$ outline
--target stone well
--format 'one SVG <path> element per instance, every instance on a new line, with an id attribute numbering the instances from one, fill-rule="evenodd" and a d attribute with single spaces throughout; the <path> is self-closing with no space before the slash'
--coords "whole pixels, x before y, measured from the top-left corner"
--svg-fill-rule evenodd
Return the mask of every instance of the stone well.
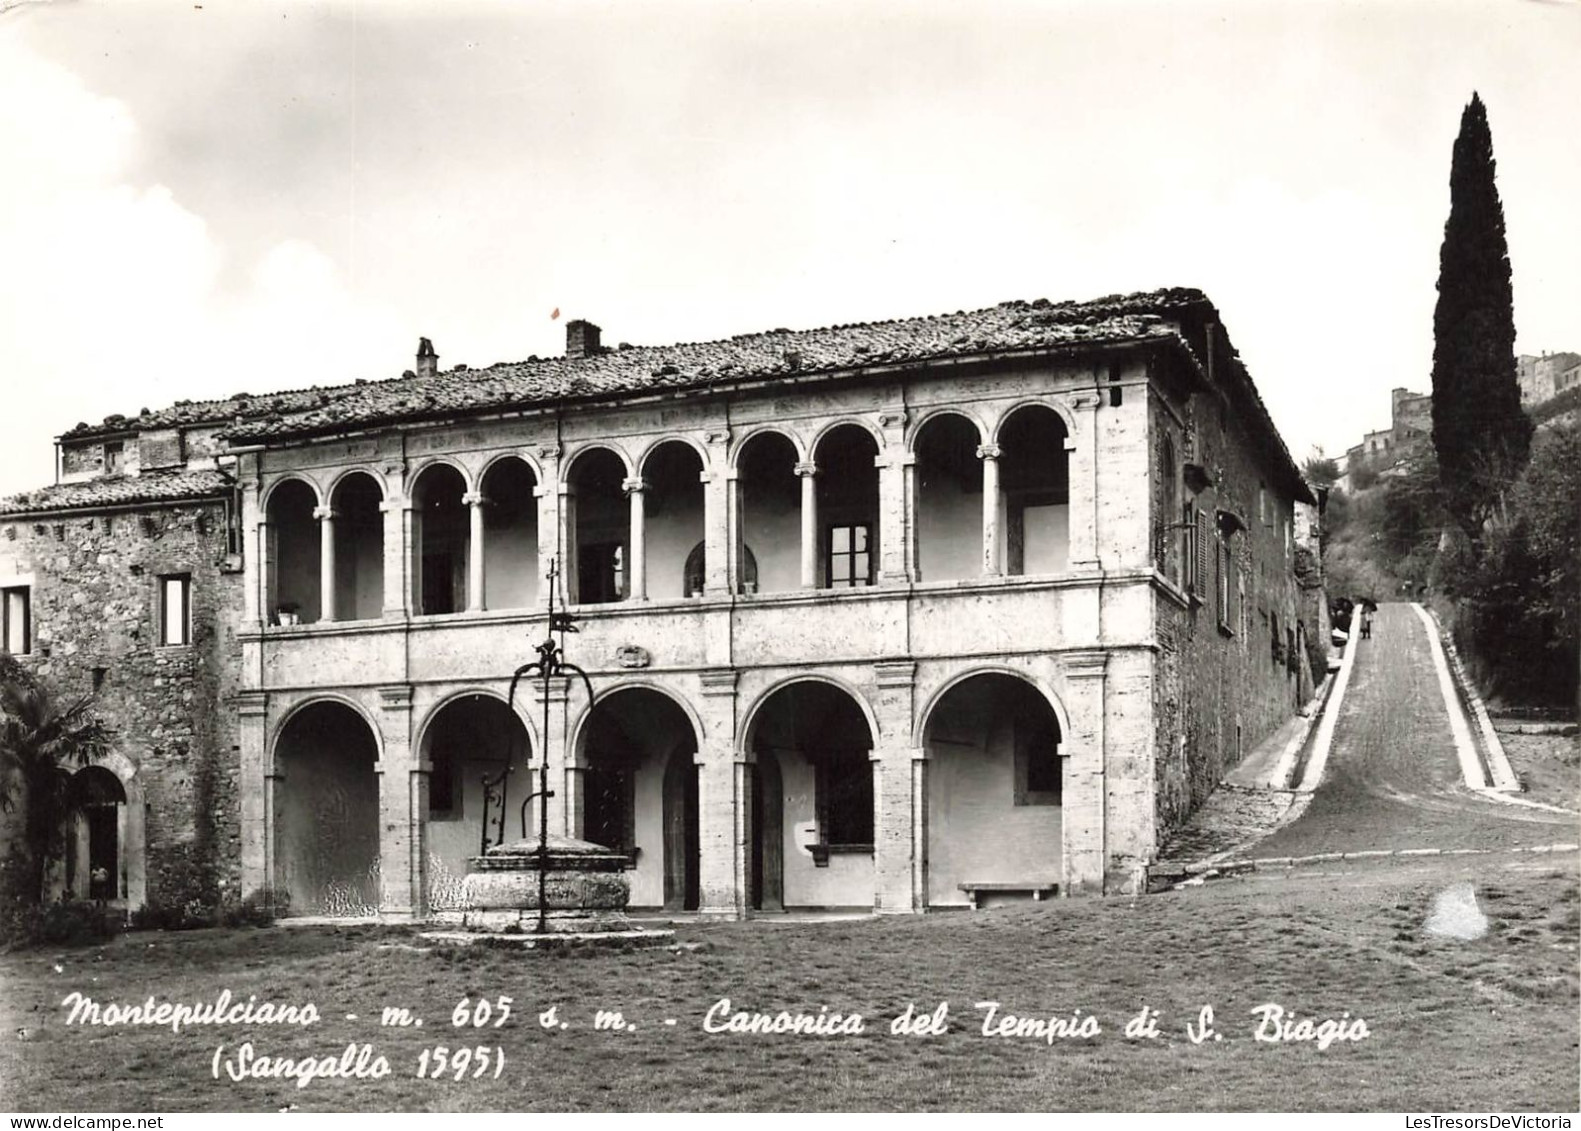
<path id="1" fill-rule="evenodd" d="M 439 913 L 439 920 L 482 931 L 537 930 L 541 872 L 545 925 L 548 932 L 575 933 L 630 930 L 625 913 L 629 897 L 629 883 L 624 873 L 630 862 L 626 856 L 590 842 L 550 833 L 542 851 L 537 837 L 491 847 L 484 855 L 472 858 L 462 889 L 462 909 Z"/>

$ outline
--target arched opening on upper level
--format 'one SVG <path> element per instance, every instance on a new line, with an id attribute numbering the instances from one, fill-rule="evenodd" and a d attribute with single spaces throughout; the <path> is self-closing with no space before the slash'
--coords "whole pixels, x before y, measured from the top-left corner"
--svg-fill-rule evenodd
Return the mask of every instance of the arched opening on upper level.
<path id="1" fill-rule="evenodd" d="M 630 510 L 624 488 L 627 467 L 615 452 L 606 448 L 595 448 L 577 456 L 569 469 L 567 497 L 567 526 L 572 539 L 573 564 L 567 576 L 576 603 L 606 603 L 624 600 L 630 592 Z"/>
<path id="2" fill-rule="evenodd" d="M 470 519 L 464 497 L 468 487 L 460 470 L 448 464 L 433 464 L 418 475 L 412 491 L 414 609 L 420 616 L 460 612 L 468 607 Z"/>
<path id="3" fill-rule="evenodd" d="M 519 457 L 507 456 L 491 464 L 482 478 L 481 490 L 484 500 L 484 607 L 490 609 L 513 609 L 534 607 L 540 602 L 537 478 L 531 466 Z"/>
<path id="4" fill-rule="evenodd" d="M 268 548 L 268 576 L 267 580 L 269 623 L 286 625 L 317 622 L 321 615 L 321 537 L 316 516 L 317 494 L 307 482 L 296 479 L 288 479 L 275 485 L 269 493 L 266 505 Z"/>
<path id="5" fill-rule="evenodd" d="M 1069 558 L 1069 454 L 1066 448 L 1067 432 L 1063 418 L 1047 405 L 1029 404 L 1014 410 L 998 430 L 1001 558 L 1007 575 L 1057 574 L 1066 570 Z"/>
<path id="6" fill-rule="evenodd" d="M 658 445 L 644 460 L 641 478 L 644 486 L 646 592 L 649 597 L 661 600 L 676 599 L 701 593 L 688 588 L 686 564 L 691 548 L 704 539 L 704 508 L 703 463 L 696 449 L 682 441 L 667 441 Z"/>
<path id="7" fill-rule="evenodd" d="M 982 573 L 983 465 L 977 453 L 982 440 L 976 423 L 956 413 L 943 413 L 924 421 L 915 440 L 916 521 L 919 579 L 926 581 L 956 580 L 977 577 Z"/>
<path id="8" fill-rule="evenodd" d="M 330 502 L 333 524 L 335 600 L 333 606 L 336 620 L 365 620 L 381 618 L 383 610 L 384 553 L 383 490 L 371 474 L 355 472 L 345 476 L 335 485 Z"/>
<path id="9" fill-rule="evenodd" d="M 875 461 L 879 450 L 875 439 L 867 429 L 855 424 L 840 424 L 821 437 L 813 454 L 817 470 L 817 536 L 818 542 L 817 585 L 822 588 L 849 588 L 869 586 L 876 582 L 878 561 L 879 474 Z"/>
<path id="10" fill-rule="evenodd" d="M 765 431 L 747 438 L 737 458 L 737 484 L 741 546 L 737 558 L 744 563 L 750 555 L 756 568 L 750 576 L 739 566 L 738 584 L 744 592 L 785 592 L 799 588 L 799 543 L 801 535 L 801 491 L 797 474 L 798 453 L 795 444 L 781 432 Z"/>

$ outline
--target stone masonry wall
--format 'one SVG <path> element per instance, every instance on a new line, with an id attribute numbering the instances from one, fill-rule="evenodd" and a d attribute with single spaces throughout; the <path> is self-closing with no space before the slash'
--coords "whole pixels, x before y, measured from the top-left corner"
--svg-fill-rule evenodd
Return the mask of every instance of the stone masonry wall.
<path id="1" fill-rule="evenodd" d="M 1296 585 L 1293 499 L 1277 490 L 1273 473 L 1258 457 L 1256 443 L 1234 409 L 1207 392 L 1169 400 L 1162 392 L 1154 396 L 1151 418 L 1155 434 L 1172 437 L 1178 464 L 1193 463 L 1205 468 L 1213 483 L 1194 496 L 1182 482 L 1174 491 L 1177 509 L 1189 500 L 1206 516 L 1207 545 L 1198 558 L 1201 572 L 1193 594 L 1178 588 L 1156 595 L 1154 705 L 1158 828 L 1161 836 L 1185 819 L 1239 761 L 1295 711 L 1313 687 L 1309 664 L 1299 653 L 1291 670 L 1289 635 L 1302 620 Z M 1228 538 L 1237 566 L 1229 610 L 1221 610 L 1218 572 L 1219 511 L 1232 512 L 1246 527 Z M 1178 513 L 1161 535 L 1167 542 L 1168 574 L 1185 581 L 1190 540 L 1176 524 L 1183 520 Z M 1168 495 L 1163 487 L 1154 443 L 1155 499 Z M 1323 627 L 1307 623 L 1303 635 L 1308 638 Z"/>
<path id="2" fill-rule="evenodd" d="M 241 574 L 222 572 L 226 549 L 225 507 L 218 501 L 196 501 L 184 505 L 128 511 L 0 518 L 0 577 L 31 577 L 32 650 L 22 661 L 62 699 L 71 699 L 98 689 L 98 712 L 115 730 L 114 750 L 134 765 L 145 807 L 147 898 L 168 905 L 235 890 L 240 881 L 240 843 L 235 695 L 241 671 L 236 631 L 242 607 Z M 160 646 L 160 577 L 175 574 L 191 576 L 191 644 Z"/>

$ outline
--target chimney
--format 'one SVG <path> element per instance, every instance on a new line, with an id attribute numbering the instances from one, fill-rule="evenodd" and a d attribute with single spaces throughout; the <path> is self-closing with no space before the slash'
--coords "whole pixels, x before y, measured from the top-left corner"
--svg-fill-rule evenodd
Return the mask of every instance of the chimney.
<path id="1" fill-rule="evenodd" d="M 572 359 L 579 359 L 594 356 L 602 352 L 600 343 L 601 329 L 596 325 L 584 320 L 579 319 L 568 322 L 566 326 L 566 357 Z"/>
<path id="2" fill-rule="evenodd" d="M 438 373 L 438 355 L 434 348 L 430 339 L 423 337 L 420 341 L 416 357 L 416 376 L 420 378 L 433 377 Z"/>

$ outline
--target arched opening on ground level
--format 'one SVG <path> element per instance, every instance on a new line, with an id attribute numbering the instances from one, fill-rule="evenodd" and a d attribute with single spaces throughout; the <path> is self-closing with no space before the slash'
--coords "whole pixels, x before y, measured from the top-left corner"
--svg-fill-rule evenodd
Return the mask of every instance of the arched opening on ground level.
<path id="1" fill-rule="evenodd" d="M 266 507 L 267 537 L 267 580 L 269 623 L 285 625 L 317 622 L 321 615 L 321 537 L 316 516 L 317 495 L 305 481 L 292 479 L 279 483 L 269 494 Z"/>
<path id="2" fill-rule="evenodd" d="M 127 899 L 129 863 L 127 796 L 123 784 L 113 771 L 101 766 L 89 765 L 72 773 L 65 787 L 70 815 L 67 822 L 65 854 L 65 889 L 77 898 L 108 902 Z"/>
<path id="3" fill-rule="evenodd" d="M 698 799 L 695 759 L 699 739 L 687 713 L 668 695 L 647 687 L 621 689 L 599 699 L 580 736 L 581 800 L 578 827 L 582 838 L 626 854 L 632 859 L 630 904 L 635 908 L 697 909 L 699 882 Z"/>
<path id="4" fill-rule="evenodd" d="M 956 580 L 979 577 L 983 571 L 983 462 L 977 453 L 982 443 L 977 425 L 963 416 L 947 412 L 924 422 L 915 442 L 917 495 L 916 512 L 919 579 L 926 581 Z"/>
<path id="5" fill-rule="evenodd" d="M 1012 412 L 999 429 L 998 450 L 999 553 L 1007 575 L 1059 574 L 1067 568 L 1069 557 L 1069 454 L 1065 446 L 1068 434 L 1061 415 L 1046 405 L 1025 405 Z"/>
<path id="6" fill-rule="evenodd" d="M 662 601 L 701 594 L 702 588 L 690 574 L 688 558 L 692 548 L 704 538 L 704 488 L 701 479 L 703 468 L 701 457 L 691 445 L 680 441 L 667 441 L 657 446 L 644 460 L 641 481 L 643 487 L 645 595 Z"/>
<path id="7" fill-rule="evenodd" d="M 751 874 L 758 878 L 753 903 L 771 909 L 777 887 L 781 907 L 872 906 L 874 890 L 874 771 L 872 762 L 873 734 L 860 704 L 844 689 L 818 680 L 800 680 L 775 690 L 757 711 L 746 741 L 759 765 L 754 810 L 762 819 L 754 823 Z"/>
<path id="8" fill-rule="evenodd" d="M 800 587 L 801 492 L 797 472 L 798 452 L 792 440 L 777 432 L 762 432 L 747 439 L 739 453 L 737 486 L 739 509 L 739 558 L 742 563 L 737 582 L 743 592 L 788 592 Z M 752 558 L 748 545 L 760 551 L 758 558 Z M 744 563 L 752 561 L 750 573 Z"/>
<path id="9" fill-rule="evenodd" d="M 625 490 L 625 465 L 614 451 L 597 447 L 576 457 L 568 474 L 567 523 L 572 543 L 573 561 L 567 575 L 568 586 L 574 594 L 574 603 L 607 603 L 622 601 L 630 594 L 630 507 Z"/>
<path id="10" fill-rule="evenodd" d="M 838 425 L 820 439 L 813 457 L 817 468 L 816 492 L 817 584 L 823 588 L 853 588 L 874 585 L 877 577 L 878 551 L 879 474 L 875 462 L 878 452 L 877 441 L 866 429 L 854 424 Z"/>
<path id="11" fill-rule="evenodd" d="M 461 881 L 469 870 L 468 860 L 494 844 L 528 838 L 521 821 L 522 805 L 537 781 L 529 768 L 531 742 L 524 725 L 503 700 L 476 692 L 452 699 L 439 708 L 421 737 L 421 756 L 429 765 L 426 812 L 428 856 L 426 863 L 427 902 L 433 911 L 459 909 Z M 536 813 L 529 810 L 530 835 L 537 836 Z"/>
<path id="12" fill-rule="evenodd" d="M 461 612 L 468 607 L 470 519 L 466 502 L 466 482 L 460 471 L 446 464 L 436 464 L 422 471 L 418 476 L 412 492 L 414 609 L 422 616 Z"/>
<path id="13" fill-rule="evenodd" d="M 513 609 L 534 607 L 539 600 L 539 539 L 537 479 L 529 464 L 517 457 L 505 457 L 491 465 L 481 481 L 484 501 L 484 607 L 491 609 Z"/>
<path id="14" fill-rule="evenodd" d="M 302 708 L 287 720 L 275 745 L 275 887 L 288 893 L 293 913 L 350 916 L 375 914 L 380 903 L 379 828 L 379 782 L 376 739 L 367 722 L 353 708 L 338 702 L 319 702 Z"/>
<path id="15" fill-rule="evenodd" d="M 382 617 L 384 598 L 384 516 L 380 508 L 384 494 L 377 481 L 367 473 L 354 473 L 343 478 L 336 486 L 331 497 L 331 521 L 334 525 L 332 536 L 334 552 L 334 586 L 333 620 L 368 620 Z"/>
<path id="16" fill-rule="evenodd" d="M 967 888 L 1027 891 L 1058 884 L 1062 868 L 1063 765 L 1059 722 L 1047 699 L 1025 679 L 1003 673 L 986 673 L 970 677 L 950 688 L 932 708 L 923 733 L 927 756 L 927 900 L 929 906 L 970 906 L 974 902 Z"/>

